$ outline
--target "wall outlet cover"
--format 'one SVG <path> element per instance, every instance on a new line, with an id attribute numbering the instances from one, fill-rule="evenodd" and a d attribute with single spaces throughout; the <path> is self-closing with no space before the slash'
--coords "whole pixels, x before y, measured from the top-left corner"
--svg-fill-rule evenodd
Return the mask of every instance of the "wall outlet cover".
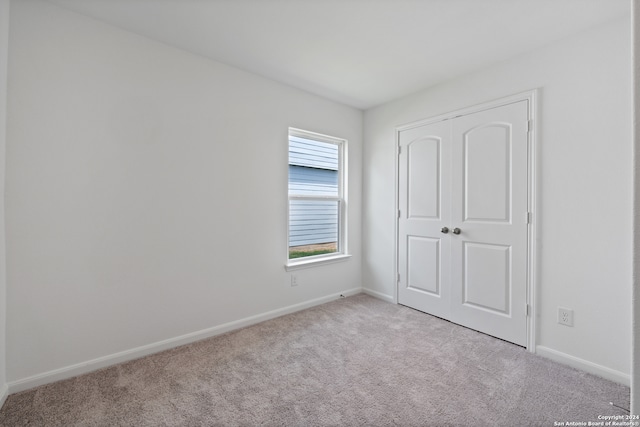
<path id="1" fill-rule="evenodd" d="M 573 327 L 574 323 L 574 318 L 573 320 L 574 313 L 572 309 L 562 308 L 564 307 L 558 307 L 558 323 L 564 325 L 568 326 Z"/>

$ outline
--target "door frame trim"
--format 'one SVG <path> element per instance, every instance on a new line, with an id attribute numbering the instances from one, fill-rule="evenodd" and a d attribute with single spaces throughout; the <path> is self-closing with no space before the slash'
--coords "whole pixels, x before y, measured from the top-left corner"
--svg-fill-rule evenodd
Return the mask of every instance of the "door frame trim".
<path id="1" fill-rule="evenodd" d="M 536 208 L 539 175 L 538 156 L 538 138 L 539 124 L 538 99 L 540 89 L 536 88 L 501 98 L 459 109 L 427 118 L 397 126 L 394 133 L 395 155 L 395 188 L 395 214 L 396 212 L 394 235 L 394 287 L 393 302 L 398 305 L 399 245 L 399 219 L 396 213 L 400 210 L 399 201 L 399 154 L 400 132 L 417 127 L 466 115 L 526 100 L 528 104 L 528 120 L 532 124 L 528 133 L 527 170 L 528 211 L 532 215 L 528 224 L 527 249 L 527 276 L 526 291 L 529 314 L 527 318 L 527 330 L 526 347 L 529 352 L 535 353 L 537 337 L 537 314 L 536 303 L 538 290 L 537 275 L 537 227 L 539 216 Z"/>

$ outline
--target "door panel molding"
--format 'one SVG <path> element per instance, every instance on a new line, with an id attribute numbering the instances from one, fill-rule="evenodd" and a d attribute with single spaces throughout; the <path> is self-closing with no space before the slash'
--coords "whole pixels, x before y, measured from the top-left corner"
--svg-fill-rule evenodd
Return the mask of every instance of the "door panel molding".
<path id="1" fill-rule="evenodd" d="M 414 186 L 412 181 L 408 182 L 407 189 L 408 195 L 407 199 L 408 203 L 406 207 L 408 218 L 441 219 L 441 182 L 440 178 L 441 162 L 442 138 L 435 136 L 427 136 L 427 137 L 414 140 L 407 144 L 407 166 L 410 174 L 417 173 L 422 182 L 428 181 L 428 178 L 434 179 L 433 184 L 428 185 L 426 194 L 423 201 L 415 206 L 412 202 L 417 195 L 413 193 Z M 424 166 L 424 158 L 421 163 L 421 155 L 425 156 L 431 163 L 432 169 L 430 176 L 427 175 L 430 168 L 418 167 L 418 163 Z M 432 157 L 427 155 L 432 153 Z"/>
<path id="2" fill-rule="evenodd" d="M 511 191 L 511 179 L 512 125 L 505 123 L 492 123 L 473 128 L 462 135 L 463 141 L 463 203 L 464 221 L 491 222 L 502 222 L 511 223 L 510 197 Z M 470 200 L 470 195 L 477 193 L 471 188 L 484 186 L 482 184 L 490 186 L 501 186 L 504 196 L 501 201 L 482 199 Z M 474 132 L 496 130 L 509 136 L 503 141 L 489 145 L 481 139 L 471 139 Z M 485 152 L 492 149 L 491 157 L 497 163 L 477 162 L 472 161 L 473 154 L 478 151 Z M 497 165 L 498 160 L 504 160 L 504 164 Z M 497 202 L 498 206 L 492 206 Z"/>
<path id="3" fill-rule="evenodd" d="M 471 306 L 500 315 L 511 317 L 511 306 L 510 301 L 512 282 L 510 273 L 511 255 L 511 246 L 472 242 L 463 242 L 463 256 L 462 295 L 462 304 Z M 491 279 L 493 285 L 489 292 L 477 292 L 474 288 L 474 280 L 486 280 Z M 482 267 L 491 263 L 501 262 L 504 266 L 503 271 L 488 271 Z M 476 252 L 475 254 L 469 252 Z"/>
<path id="4" fill-rule="evenodd" d="M 407 235 L 407 257 L 411 265 L 415 263 L 420 267 L 415 272 L 411 271 L 407 273 L 407 288 L 414 289 L 440 297 L 441 267 L 440 269 L 441 255 L 441 240 L 427 237 Z M 420 260 L 433 258 L 433 264 L 420 263 Z"/>

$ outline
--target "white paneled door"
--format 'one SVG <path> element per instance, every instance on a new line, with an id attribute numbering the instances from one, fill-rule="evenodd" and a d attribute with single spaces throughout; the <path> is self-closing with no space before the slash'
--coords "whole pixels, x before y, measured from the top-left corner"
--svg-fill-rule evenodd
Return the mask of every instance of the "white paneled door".
<path id="1" fill-rule="evenodd" d="M 520 345 L 526 346 L 528 215 L 528 101 L 521 101 L 401 131 L 399 137 L 399 192 L 398 297 L 399 303 Z"/>

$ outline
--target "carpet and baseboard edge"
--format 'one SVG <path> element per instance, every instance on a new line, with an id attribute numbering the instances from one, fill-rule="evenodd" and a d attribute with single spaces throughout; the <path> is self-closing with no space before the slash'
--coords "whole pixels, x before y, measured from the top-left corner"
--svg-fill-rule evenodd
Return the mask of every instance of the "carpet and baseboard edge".
<path id="1" fill-rule="evenodd" d="M 377 298 L 390 303 L 395 303 L 394 298 L 393 296 L 381 293 L 370 289 L 364 288 L 363 287 L 362 292 L 373 297 Z"/>
<path id="2" fill-rule="evenodd" d="M 536 354 L 554 361 L 583 371 L 609 380 L 626 386 L 630 386 L 630 375 L 580 358 L 543 346 L 536 346 Z"/>
<path id="3" fill-rule="evenodd" d="M 354 288 L 342 292 L 311 300 L 274 310 L 169 339 L 117 353 L 46 372 L 8 383 L 0 387 L 0 409 L 6 400 L 9 394 L 27 390 L 42 385 L 70 378 L 110 366 L 142 357 L 218 335 L 312 307 L 337 299 L 341 296 L 348 296 L 364 293 L 385 301 L 393 303 L 393 297 L 365 288 Z M 626 386 L 630 386 L 630 375 L 552 349 L 544 346 L 536 346 L 536 353 L 541 356 Z"/>
<path id="4" fill-rule="evenodd" d="M 318 298 L 223 324 L 191 333 L 131 349 L 35 375 L 8 383 L 3 389 L 0 402 L 4 402 L 7 395 L 27 390 L 35 387 L 70 378 L 121 363 L 136 359 L 183 345 L 191 343 L 252 325 L 309 308 L 335 300 L 343 296 L 350 296 L 362 293 L 363 288 L 353 288 L 338 293 Z"/>
<path id="5" fill-rule="evenodd" d="M 554 361 L 580 370 L 606 379 L 626 386 L 630 386 L 630 375 L 580 358 L 568 354 L 543 346 L 536 346 L 536 354 Z M 394 303 L 394 297 L 363 287 L 362 292 L 373 297 L 383 300 L 387 302 Z"/>
<path id="6" fill-rule="evenodd" d="M 7 384 L 3 384 L 0 390 L 0 409 L 2 408 L 8 396 L 9 392 L 8 386 Z"/>

